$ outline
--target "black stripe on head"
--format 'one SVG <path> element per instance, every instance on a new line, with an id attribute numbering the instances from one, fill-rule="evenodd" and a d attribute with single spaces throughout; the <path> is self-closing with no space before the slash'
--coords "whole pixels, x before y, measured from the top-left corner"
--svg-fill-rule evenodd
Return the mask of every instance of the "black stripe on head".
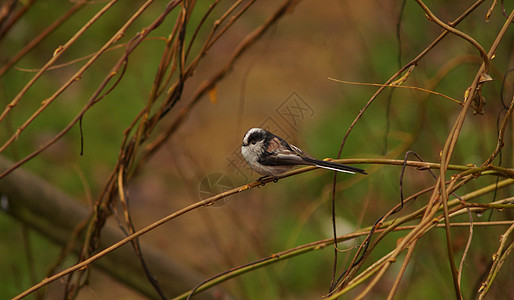
<path id="1" fill-rule="evenodd" d="M 265 140 L 266 136 L 266 131 L 262 130 L 253 130 L 247 137 L 245 141 L 244 141 L 247 145 L 250 144 L 255 144 L 260 141 Z"/>

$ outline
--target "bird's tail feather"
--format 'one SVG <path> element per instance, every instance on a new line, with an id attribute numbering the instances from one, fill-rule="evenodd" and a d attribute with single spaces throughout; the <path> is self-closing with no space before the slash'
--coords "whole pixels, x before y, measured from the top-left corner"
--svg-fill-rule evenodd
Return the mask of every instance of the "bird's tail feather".
<path id="1" fill-rule="evenodd" d="M 353 174 L 357 173 L 366 174 L 365 170 L 355 167 L 328 161 L 324 161 L 311 158 L 303 156 L 305 157 L 301 157 L 306 161 L 315 165 L 321 168 L 329 169 L 330 170 L 348 173 Z"/>

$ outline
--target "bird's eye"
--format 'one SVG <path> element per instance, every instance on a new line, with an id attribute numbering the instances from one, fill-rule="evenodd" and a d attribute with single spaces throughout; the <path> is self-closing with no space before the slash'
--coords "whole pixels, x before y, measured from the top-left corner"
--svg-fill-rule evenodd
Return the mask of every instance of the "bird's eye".
<path id="1" fill-rule="evenodd" d="M 251 144 L 255 145 L 256 144 L 256 140 L 253 140 L 252 139 Z"/>

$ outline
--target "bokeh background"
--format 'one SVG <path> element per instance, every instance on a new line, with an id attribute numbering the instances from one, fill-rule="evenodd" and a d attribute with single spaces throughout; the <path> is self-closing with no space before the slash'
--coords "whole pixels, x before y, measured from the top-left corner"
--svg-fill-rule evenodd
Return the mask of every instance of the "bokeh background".
<path id="1" fill-rule="evenodd" d="M 336 157 L 343 138 L 353 120 L 378 87 L 337 82 L 330 78 L 361 83 L 382 83 L 417 55 L 442 32 L 414 1 L 364 1 L 299 1 L 244 52 L 224 78 L 202 97 L 163 145 L 125 184 L 131 219 L 136 230 L 206 197 L 255 180 L 260 176 L 249 169 L 238 154 L 243 134 L 251 127 L 267 127 L 317 158 Z M 142 236 L 139 241 L 175 260 L 202 280 L 226 270 L 299 245 L 332 237 L 331 200 L 333 173 L 317 169 L 234 195 L 211 206 L 196 209 Z M 81 156 L 81 133 L 77 124 L 48 149 L 21 166 L 90 209 L 99 198 L 118 159 L 125 131 L 147 103 L 165 44 L 180 14 L 180 5 L 130 54 L 121 81 L 107 84 L 114 89 L 86 112 L 82 121 L 83 152 Z M 413 89 L 385 89 L 357 123 L 342 151 L 342 158 L 379 158 L 402 159 L 408 149 L 417 152 L 425 161 L 437 162 L 446 138 L 461 106 L 447 98 Z M 27 127 L 0 155 L 16 163 L 57 135 L 79 112 L 126 49 L 124 44 L 159 16 L 168 2 L 156 0 L 128 29 L 112 49 L 106 52 Z M 115 4 L 58 58 L 52 69 L 45 72 L 5 117 L 0 128 L 2 145 L 53 94 L 141 7 L 144 1 L 123 1 Z M 236 299 L 319 299 L 328 292 L 334 260 L 333 247 L 328 247 L 250 272 L 219 285 Z M 0 298 L 11 298 L 43 279 L 60 254 L 64 246 L 10 212 L 7 198 L 0 217 Z M 496 146 L 498 122 L 512 98 L 513 76 L 506 73 L 514 66 L 514 31 L 510 28 L 502 40 L 489 72 L 493 79 L 482 88 L 486 103 L 482 114 L 468 114 L 452 159 L 453 165 L 482 164 Z M 399 202 L 400 166 L 360 164 L 370 175 L 337 176 L 336 210 L 338 234 L 346 234 L 371 225 Z M 200 61 L 194 73 L 186 80 L 180 100 L 159 122 L 143 146 L 167 130 L 200 87 L 228 63 L 238 45 L 273 14 L 281 4 L 276 1 L 242 2 L 249 6 Z M 482 62 L 478 51 L 459 37 L 448 35 L 416 67 L 404 84 L 432 90 L 461 101 Z M 437 228 L 419 240 L 414 256 L 396 295 L 398 299 L 454 298 L 443 230 Z M 0 58 L 2 67 L 78 1 L 9 1 L 2 3 Z M 6 107 L 56 51 L 108 2 L 89 1 L 27 53 L 0 74 L 0 96 L 2 107 Z M 461 280 L 464 299 L 472 299 L 488 271 L 502 234 L 509 226 L 476 227 Z M 472 12 L 458 27 L 489 49 L 506 19 L 501 7 L 509 14 L 513 3 L 496 4 L 489 21 L 484 20 L 491 3 L 485 2 Z M 145 295 L 92 267 L 76 299 L 145 299 L 158 294 Z M 512 299 L 513 261 L 509 257 L 490 291 L 490 299 Z M 431 1 L 428 5 L 441 20 L 449 23 L 471 6 L 471 1 Z M 215 22 L 234 2 L 222 0 L 206 19 L 191 49 L 190 64 Z M 403 188 L 406 196 L 432 185 L 436 182 L 426 171 L 407 169 Z M 212 1 L 198 1 L 191 12 L 186 38 L 187 46 Z M 372 299 L 386 298 L 400 266 L 398 262 L 370 293 Z M 391 233 L 371 252 L 368 265 L 392 250 L 403 234 Z M 64 296 L 64 278 L 30 297 L 56 300 Z M 454 250 L 459 260 L 469 236 L 469 227 L 452 229 Z M 363 238 L 339 245 L 348 250 L 339 254 L 339 272 L 345 269 Z M 506 134 L 501 166 L 512 168 L 512 122 Z M 476 221 L 513 220 L 512 212 L 508 209 L 474 216 Z M 495 183 L 498 177 L 484 175 L 463 188 L 462 194 Z M 123 207 L 117 201 L 107 223 L 116 228 L 123 218 Z M 509 186 L 474 201 L 485 202 L 512 196 Z M 69 252 L 56 269 L 61 270 L 76 263 L 77 255 Z M 410 212 L 426 204 L 427 196 L 405 209 Z M 165 100 L 162 94 L 152 112 Z M 347 296 L 355 297 L 362 289 L 358 288 Z M 466 223 L 467 214 L 455 220 Z M 19 14 L 19 19 L 6 27 Z M 194 287 L 184 286 L 184 292 Z"/>

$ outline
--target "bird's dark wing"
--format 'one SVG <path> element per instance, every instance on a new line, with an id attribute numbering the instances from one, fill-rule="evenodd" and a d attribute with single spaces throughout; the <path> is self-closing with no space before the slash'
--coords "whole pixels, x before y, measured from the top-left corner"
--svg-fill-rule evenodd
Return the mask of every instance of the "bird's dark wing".
<path id="1" fill-rule="evenodd" d="M 300 165 L 311 164 L 305 162 L 301 157 L 297 155 L 296 151 L 293 150 L 290 145 L 278 136 L 273 135 L 270 139 L 266 140 L 264 145 L 265 151 L 259 160 L 258 160 L 261 164 L 270 166 L 283 165 Z"/>

